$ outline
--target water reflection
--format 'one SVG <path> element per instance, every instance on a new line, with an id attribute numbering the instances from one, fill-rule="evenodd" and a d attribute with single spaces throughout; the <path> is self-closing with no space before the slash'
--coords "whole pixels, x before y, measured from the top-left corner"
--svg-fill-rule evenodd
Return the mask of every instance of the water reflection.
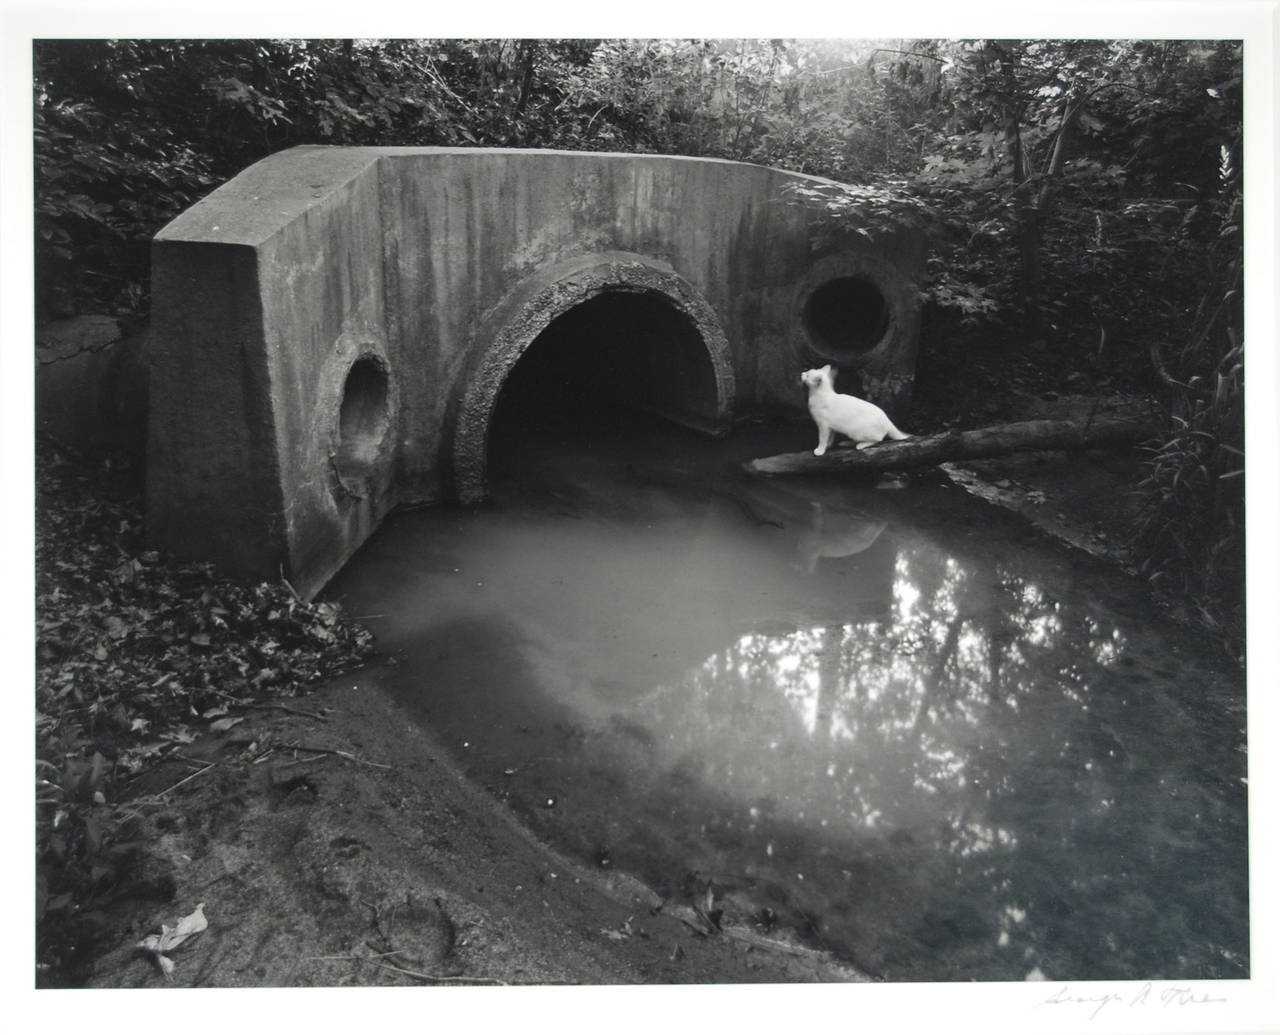
<path id="1" fill-rule="evenodd" d="M 1216 672 L 1137 607 L 1123 583 L 1028 538 L 1024 530 L 966 499 L 929 485 L 890 495 L 824 486 L 748 486 L 711 479 L 637 477 L 637 466 L 594 461 L 588 478 L 578 457 L 570 481 L 548 492 L 546 473 L 495 510 L 469 515 L 427 512 L 383 530 L 337 587 L 361 612 L 390 614 L 374 630 L 400 657 L 403 698 L 465 750 L 462 761 L 563 849 L 635 872 L 672 897 L 711 892 L 739 922 L 780 922 L 870 971 L 896 980 L 1021 979 L 1034 969 L 1054 979 L 1246 977 L 1248 949 L 1243 735 L 1220 706 L 1242 690 L 1236 677 Z"/>
<path id="2" fill-rule="evenodd" d="M 873 519 L 855 511 L 847 510 L 828 516 L 829 508 L 814 500 L 811 504 L 811 523 L 799 539 L 797 546 L 805 570 L 812 575 L 820 558 L 842 558 L 861 553 L 873 545 L 887 526 L 887 521 Z"/>
<path id="3" fill-rule="evenodd" d="M 1122 629 L 1003 567 L 977 568 L 928 543 L 900 538 L 894 553 L 893 604 L 888 619 L 814 626 L 786 634 L 746 633 L 649 698 L 639 713 L 660 735 L 666 759 L 695 767 L 699 783 L 733 800 L 736 814 L 718 821 L 760 841 L 740 872 L 754 882 L 790 884 L 789 907 L 815 919 L 822 939 L 873 970 L 898 976 L 1020 978 L 1032 970 L 1072 978 L 1234 975 L 1241 951 L 1243 872 L 1224 865 L 1219 850 L 1243 833 L 1181 759 L 1191 756 L 1240 774 L 1240 760 L 1154 686 L 1150 665 L 1140 658 L 1117 679 L 1129 642 Z M 700 859 L 712 873 L 736 865 L 727 852 Z M 1205 840 L 1175 843 L 1173 828 L 1190 824 Z M 1182 936 L 1162 945 L 1153 935 L 1172 927 Z M 1226 884 L 1235 894 L 1212 898 Z"/>

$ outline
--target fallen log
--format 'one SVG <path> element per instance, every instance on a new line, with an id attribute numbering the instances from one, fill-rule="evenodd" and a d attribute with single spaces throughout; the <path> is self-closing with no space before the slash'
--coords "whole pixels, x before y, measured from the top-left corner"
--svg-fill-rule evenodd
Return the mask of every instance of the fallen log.
<path id="1" fill-rule="evenodd" d="M 748 461 L 742 466 L 749 475 L 770 476 L 856 470 L 885 470 L 918 468 L 950 461 L 975 459 L 1019 452 L 1073 450 L 1131 444 L 1146 436 L 1152 428 L 1147 412 L 1130 411 L 1065 420 L 1034 420 L 996 425 L 970 430 L 954 429 L 930 435 L 915 436 L 901 441 L 885 441 L 862 450 L 850 447 L 831 450 L 819 458 L 810 451 L 781 454 Z"/>

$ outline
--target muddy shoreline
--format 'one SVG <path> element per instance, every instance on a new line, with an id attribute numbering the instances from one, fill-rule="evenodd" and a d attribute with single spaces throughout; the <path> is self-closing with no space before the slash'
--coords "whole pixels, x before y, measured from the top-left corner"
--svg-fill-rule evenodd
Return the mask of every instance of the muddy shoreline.
<path id="1" fill-rule="evenodd" d="M 288 702 L 290 710 L 262 711 L 226 735 L 204 737 L 131 790 L 141 797 L 193 776 L 163 796 L 168 804 L 150 818 L 155 837 L 149 865 L 172 879 L 169 902 L 121 901 L 115 907 L 119 944 L 97 960 L 89 987 L 297 987 L 301 986 L 833 982 L 866 981 L 865 975 L 776 934 L 765 934 L 741 919 L 707 931 L 689 905 L 663 900 L 624 874 L 581 866 L 537 842 L 494 797 L 467 782 L 429 731 L 414 726 L 381 686 L 382 665 L 371 665 Z M 134 943 L 203 903 L 209 929 L 174 952 L 174 976 L 168 981 Z"/>

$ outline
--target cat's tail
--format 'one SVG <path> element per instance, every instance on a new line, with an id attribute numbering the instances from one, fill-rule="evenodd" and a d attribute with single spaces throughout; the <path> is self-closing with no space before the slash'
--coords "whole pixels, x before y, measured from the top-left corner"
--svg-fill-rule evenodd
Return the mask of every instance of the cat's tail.
<path id="1" fill-rule="evenodd" d="M 890 421 L 886 437 L 893 440 L 902 440 L 910 438 L 912 436 L 897 429 Z"/>

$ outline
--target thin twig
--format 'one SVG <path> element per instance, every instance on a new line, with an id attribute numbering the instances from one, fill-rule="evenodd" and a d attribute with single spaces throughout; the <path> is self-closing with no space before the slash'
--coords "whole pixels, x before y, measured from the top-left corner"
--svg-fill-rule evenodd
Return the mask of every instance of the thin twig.
<path id="1" fill-rule="evenodd" d="M 294 708 L 282 703 L 274 702 L 266 702 L 264 703 L 248 703 L 241 706 L 249 709 L 264 710 L 277 710 L 298 716 L 314 718 L 324 721 L 329 721 L 328 716 L 315 712 Z"/>
<path id="2" fill-rule="evenodd" d="M 324 757 L 324 754 L 318 754 L 303 758 L 295 758 L 279 763 L 278 768 L 290 767 L 296 765 L 304 764 L 316 761 Z"/>
<path id="3" fill-rule="evenodd" d="M 478 977 L 431 975 L 380 962 L 374 959 L 366 958 L 366 961 L 377 967 L 422 980 L 439 983 L 453 983 L 491 985 L 501 986 L 507 983 L 498 979 Z"/>
<path id="4" fill-rule="evenodd" d="M 194 779 L 215 767 L 218 763 L 210 763 L 202 769 L 189 775 L 163 791 L 149 797 L 156 799 L 163 797 L 189 781 Z"/>
<path id="5" fill-rule="evenodd" d="M 184 755 L 178 752 L 173 752 L 171 757 L 184 761 L 191 765 L 198 767 L 206 767 L 215 763 L 215 761 L 206 759 L 195 758 Z"/>
<path id="6" fill-rule="evenodd" d="M 296 601 L 302 603 L 303 601 L 301 597 L 285 575 L 283 571 L 283 564 L 280 567 L 280 580 L 288 589 Z"/>
<path id="7" fill-rule="evenodd" d="M 794 956 L 813 959 L 814 954 L 813 950 L 789 945 L 777 939 L 762 936 L 732 926 L 722 932 L 728 937 L 766 950 L 784 953 Z"/>
<path id="8" fill-rule="evenodd" d="M 287 749 L 299 751 L 307 751 L 324 754 L 331 754 L 359 763 L 383 769 L 392 769 L 392 766 L 363 759 L 350 752 L 341 750 L 311 745 L 299 744 L 283 745 Z"/>
<path id="9" fill-rule="evenodd" d="M 369 956 L 361 955 L 336 955 L 304 957 L 304 960 L 320 960 L 339 961 L 348 960 L 366 962 L 378 967 L 418 979 L 435 982 L 495 985 L 505 985 L 506 983 L 498 979 L 482 977 L 452 976 L 427 974 L 379 961 L 381 957 L 398 954 L 402 950 L 393 950 L 388 952 L 374 954 Z"/>
<path id="10" fill-rule="evenodd" d="M 945 59 L 924 53 L 890 48 L 877 48 L 872 51 L 872 56 L 881 53 L 893 53 L 936 62 L 940 65 L 945 64 Z M 860 68 L 860 63 L 835 69 L 820 72 L 817 74 L 829 74 L 833 72 Z"/>
<path id="11" fill-rule="evenodd" d="M 302 957 L 303 961 L 332 961 L 355 960 L 371 960 L 382 957 L 399 954 L 404 950 L 391 950 L 386 952 L 374 953 L 368 956 L 355 954 L 342 954 L 318 956 Z"/>

